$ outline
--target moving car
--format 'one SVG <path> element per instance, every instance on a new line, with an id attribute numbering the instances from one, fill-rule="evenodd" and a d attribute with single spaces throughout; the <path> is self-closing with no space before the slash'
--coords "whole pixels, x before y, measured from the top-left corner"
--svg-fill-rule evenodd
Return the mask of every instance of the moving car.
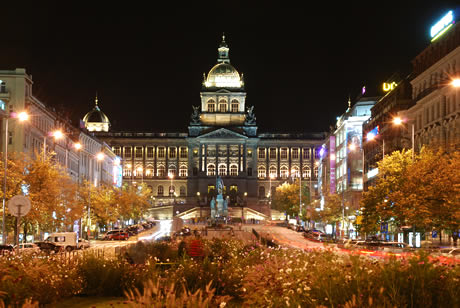
<path id="1" fill-rule="evenodd" d="M 126 240 L 129 238 L 129 234 L 126 232 L 122 230 L 111 230 L 106 233 L 102 239 L 105 240 Z"/>
<path id="2" fill-rule="evenodd" d="M 71 251 L 75 249 L 77 249 L 77 233 L 75 232 L 56 232 L 58 233 L 53 233 L 49 235 L 47 239 L 44 241 L 49 242 L 51 242 L 61 247 L 67 251 Z"/>
<path id="3" fill-rule="evenodd" d="M 185 227 L 180 230 L 175 232 L 174 235 L 175 237 L 180 236 L 189 236 L 191 235 L 191 231 L 190 228 Z"/>
<path id="4" fill-rule="evenodd" d="M 78 244 L 78 249 L 86 249 L 90 247 L 90 242 L 87 240 L 80 238 L 79 237 Z"/>
<path id="5" fill-rule="evenodd" d="M 6 255 L 12 253 L 14 248 L 12 247 L 14 246 L 8 245 L 0 245 L 0 255 Z"/>

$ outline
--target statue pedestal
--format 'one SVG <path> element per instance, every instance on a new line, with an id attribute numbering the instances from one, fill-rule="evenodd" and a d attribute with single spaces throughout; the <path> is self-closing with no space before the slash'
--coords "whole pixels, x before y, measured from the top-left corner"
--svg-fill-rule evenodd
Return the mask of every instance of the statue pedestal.
<path id="1" fill-rule="evenodd" d="M 221 217 L 224 216 L 224 210 L 223 212 L 224 206 L 224 201 L 223 196 L 219 194 L 216 199 L 217 216 Z"/>

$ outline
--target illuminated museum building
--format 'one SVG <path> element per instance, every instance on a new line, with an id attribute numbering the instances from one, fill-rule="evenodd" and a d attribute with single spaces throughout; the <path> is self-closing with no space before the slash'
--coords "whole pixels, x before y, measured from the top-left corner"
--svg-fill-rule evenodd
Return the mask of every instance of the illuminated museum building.
<path id="1" fill-rule="evenodd" d="M 271 191 L 290 177 L 301 175 L 306 185 L 316 186 L 318 170 L 314 163 L 318 158 L 318 150 L 324 139 L 324 133 L 297 134 L 257 133 L 256 118 L 252 107 L 247 108 L 243 76 L 230 64 L 229 50 L 224 37 L 219 47 L 217 63 L 203 79 L 200 105 L 193 108 L 193 112 L 187 132 L 168 133 L 156 132 L 110 132 L 108 126 L 86 120 L 86 127 L 112 146 L 113 151 L 122 158 L 123 172 L 123 181 L 130 183 L 144 183 L 152 189 L 153 203 L 157 206 L 171 203 L 200 204 L 209 203 L 208 194 L 215 190 L 216 175 L 222 176 L 225 187 L 225 195 L 231 197 L 230 206 L 238 204 L 254 205 L 267 203 Z M 103 118 L 103 122 L 108 123 L 108 119 Z"/>

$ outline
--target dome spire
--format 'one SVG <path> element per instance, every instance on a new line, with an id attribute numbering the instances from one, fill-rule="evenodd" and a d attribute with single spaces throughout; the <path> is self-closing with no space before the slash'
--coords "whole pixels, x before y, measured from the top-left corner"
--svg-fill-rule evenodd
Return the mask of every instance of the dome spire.
<path id="1" fill-rule="evenodd" d="M 98 95 L 96 90 L 95 102 L 95 106 L 98 107 Z"/>
<path id="2" fill-rule="evenodd" d="M 220 63 L 230 63 L 229 56 L 229 49 L 227 44 L 225 40 L 225 33 L 223 33 L 222 36 L 222 41 L 219 46 L 218 51 L 218 58 L 217 62 Z"/>

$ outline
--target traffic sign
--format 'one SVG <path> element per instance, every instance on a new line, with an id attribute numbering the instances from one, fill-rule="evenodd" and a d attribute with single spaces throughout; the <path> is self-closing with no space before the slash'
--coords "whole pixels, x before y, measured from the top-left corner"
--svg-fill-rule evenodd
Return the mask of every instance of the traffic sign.
<path id="1" fill-rule="evenodd" d="M 27 215 L 31 208 L 31 204 L 29 199 L 26 197 L 21 195 L 17 195 L 13 197 L 8 201 L 8 209 L 10 213 L 11 214 L 17 217 L 21 217 Z"/>
<path id="2" fill-rule="evenodd" d="M 437 238 L 437 232 L 438 231 L 434 230 L 432 232 L 432 238 Z"/>

